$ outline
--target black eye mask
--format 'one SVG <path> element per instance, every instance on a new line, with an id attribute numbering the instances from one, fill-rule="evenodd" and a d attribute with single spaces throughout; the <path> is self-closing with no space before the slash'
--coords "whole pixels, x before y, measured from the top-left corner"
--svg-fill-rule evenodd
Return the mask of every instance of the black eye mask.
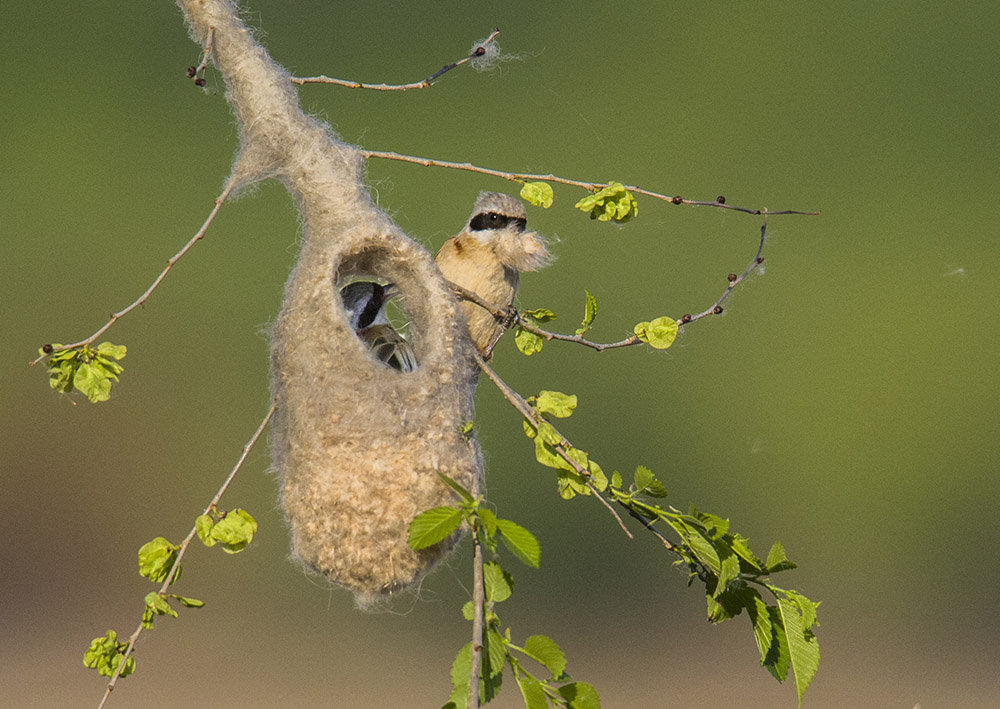
<path id="1" fill-rule="evenodd" d="M 496 212 L 482 212 L 473 217 L 470 221 L 469 227 L 473 231 L 481 231 L 493 229 L 502 229 L 508 226 L 513 226 L 517 232 L 523 232 L 526 228 L 526 218 L 522 217 L 512 217 Z"/>

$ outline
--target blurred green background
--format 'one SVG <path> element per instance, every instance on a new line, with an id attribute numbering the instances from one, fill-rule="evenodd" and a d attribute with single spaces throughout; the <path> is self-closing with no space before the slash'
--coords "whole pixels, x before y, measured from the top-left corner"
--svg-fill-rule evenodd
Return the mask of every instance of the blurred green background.
<path id="1" fill-rule="evenodd" d="M 546 388 L 579 394 L 580 409 L 562 430 L 610 471 L 647 464 L 665 481 L 675 507 L 696 506 L 729 517 L 761 554 L 778 538 L 801 568 L 778 579 L 820 601 L 822 662 L 804 703 L 811 707 L 995 707 L 998 688 L 998 374 L 990 276 L 1000 265 L 991 194 L 997 188 L 1000 7 L 996 2 L 774 3 L 574 3 L 329 3 L 254 0 L 243 9 L 274 58 L 295 73 L 391 83 L 418 80 L 459 57 L 496 25 L 511 60 L 482 75 L 461 67 L 428 91 L 384 94 L 310 85 L 300 90 L 304 106 L 352 142 L 370 148 L 588 180 L 621 180 L 671 194 L 756 207 L 822 210 L 822 216 L 772 218 L 765 269 L 728 300 L 725 317 L 695 323 L 666 354 L 638 348 L 603 354 L 556 343 L 527 360 L 505 339 L 494 361 L 499 372 L 525 395 Z M 297 246 L 298 220 L 288 195 L 273 181 L 224 209 L 206 237 L 174 270 L 145 307 L 117 323 L 106 337 L 130 348 L 111 402 L 96 407 L 49 392 L 43 367 L 27 368 L 40 344 L 81 340 L 138 295 L 203 221 L 228 172 L 237 141 L 217 73 L 201 92 L 183 74 L 201 58 L 172 3 L 4 3 L 0 25 L 0 204 L 3 353 L 0 528 L 0 706 L 96 706 L 105 682 L 80 662 L 89 640 L 112 627 L 125 636 L 136 626 L 149 584 L 136 573 L 135 549 L 157 534 L 179 541 L 226 475 L 269 404 L 266 325 L 274 319 Z M 207 608 L 164 619 L 139 642 L 137 674 L 120 683 L 110 706 L 174 707 L 221 701 L 263 706 L 431 707 L 447 699 L 449 663 L 469 632 L 459 613 L 470 573 L 467 546 L 392 613 L 367 614 L 289 561 L 287 535 L 261 445 L 222 502 L 252 510 L 262 527 L 250 550 L 236 557 L 192 547 L 177 592 L 206 600 Z M 573 677 L 595 684 L 607 706 L 795 706 L 795 693 L 760 669 L 746 617 L 715 627 L 704 621 L 704 599 L 650 537 L 629 541 L 594 500 L 560 501 L 550 471 L 537 465 L 514 410 L 485 382 L 477 395 L 477 423 L 487 455 L 489 493 L 499 510 L 535 532 L 544 546 L 541 571 L 516 568 L 517 594 L 501 609 L 516 638 L 544 632 L 563 644 Z M 555 206 L 528 214 L 533 228 L 556 238 L 557 264 L 523 279 L 521 305 L 555 309 L 563 331 L 576 328 L 588 288 L 601 303 L 594 338 L 618 339 L 638 320 L 706 308 L 754 254 L 760 221 L 754 216 L 640 200 L 640 216 L 623 229 L 592 222 L 571 207 L 582 193 L 557 186 Z M 478 190 L 517 186 L 465 173 L 375 161 L 367 172 L 376 200 L 416 239 L 433 250 L 460 227 Z M 519 705 L 512 681 L 494 707 Z"/>

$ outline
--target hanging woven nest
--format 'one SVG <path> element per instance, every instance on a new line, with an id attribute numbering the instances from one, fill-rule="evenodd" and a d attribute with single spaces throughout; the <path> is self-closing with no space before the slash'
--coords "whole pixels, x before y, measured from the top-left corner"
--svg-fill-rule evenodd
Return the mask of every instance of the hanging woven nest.
<path id="1" fill-rule="evenodd" d="M 414 585 L 457 544 L 459 532 L 428 549 L 413 551 L 406 542 L 409 524 L 417 514 L 432 507 L 455 504 L 456 498 L 435 473 L 440 470 L 470 490 L 483 474 L 479 446 L 461 432 L 462 424 L 473 419 L 473 394 L 478 373 L 471 344 L 456 300 L 426 250 L 405 236 L 386 216 L 379 216 L 363 226 L 320 217 L 327 224 L 307 225 L 307 237 L 296 266 L 286 286 L 284 303 L 272 337 L 272 378 L 277 410 L 273 433 L 273 458 L 281 489 L 281 504 L 291 530 L 293 554 L 305 565 L 352 591 L 362 606 Z M 341 286 L 357 278 L 395 284 L 402 306 L 411 319 L 410 334 L 418 365 L 413 372 L 399 372 L 374 359 L 350 326 L 339 293 Z"/>

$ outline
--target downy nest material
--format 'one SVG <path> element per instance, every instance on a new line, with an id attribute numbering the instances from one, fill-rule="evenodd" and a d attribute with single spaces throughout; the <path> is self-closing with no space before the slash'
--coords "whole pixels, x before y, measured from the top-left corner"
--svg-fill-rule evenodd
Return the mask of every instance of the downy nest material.
<path id="1" fill-rule="evenodd" d="M 443 472 L 470 490 L 483 477 L 479 444 L 461 433 L 462 424 L 473 419 L 473 395 L 478 374 L 473 348 L 456 300 L 425 249 L 413 242 L 371 204 L 367 193 L 359 191 L 345 197 L 344 211 L 317 215 L 317 224 L 307 223 L 302 252 L 286 286 L 284 301 L 271 338 L 272 382 L 277 405 L 271 454 L 279 480 L 281 503 L 291 531 L 293 553 L 303 564 L 351 591 L 362 608 L 417 583 L 457 544 L 460 532 L 420 552 L 407 545 L 408 525 L 422 510 L 456 503 L 456 498 L 434 471 Z M 411 321 L 410 335 L 419 366 L 412 372 L 400 372 L 375 360 L 351 329 L 338 291 L 358 277 L 396 284 L 402 304 Z"/>

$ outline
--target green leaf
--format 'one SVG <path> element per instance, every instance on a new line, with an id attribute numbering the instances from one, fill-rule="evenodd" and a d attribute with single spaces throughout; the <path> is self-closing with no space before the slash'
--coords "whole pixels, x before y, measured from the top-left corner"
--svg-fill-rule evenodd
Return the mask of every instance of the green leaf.
<path id="1" fill-rule="evenodd" d="M 532 635 L 525 641 L 524 650 L 527 655 L 546 667 L 554 679 L 561 677 L 566 667 L 566 656 L 555 641 L 543 635 Z"/>
<path id="2" fill-rule="evenodd" d="M 548 183 L 542 182 L 528 182 L 523 184 L 520 192 L 520 196 L 527 201 L 536 206 L 540 206 L 546 209 L 552 205 L 554 197 L 553 189 Z"/>
<path id="3" fill-rule="evenodd" d="M 202 608 L 205 604 L 204 602 L 199 600 L 174 594 L 171 595 L 177 599 L 180 603 L 186 607 L 195 608 Z"/>
<path id="4" fill-rule="evenodd" d="M 549 309 L 545 308 L 540 308 L 536 309 L 525 310 L 524 314 L 539 323 L 541 323 L 557 319 L 557 317 L 555 313 Z"/>
<path id="5" fill-rule="evenodd" d="M 515 335 L 514 340 L 517 347 L 522 354 L 529 356 L 537 352 L 540 352 L 544 344 L 544 340 L 541 336 L 524 329 L 523 327 L 519 326 L 515 328 Z"/>
<path id="6" fill-rule="evenodd" d="M 179 546 L 174 545 L 162 537 L 158 537 L 140 547 L 138 554 L 139 568 L 140 574 L 155 583 L 160 583 L 165 580 L 175 560 Z"/>
<path id="7" fill-rule="evenodd" d="M 770 573 L 776 573 L 782 571 L 796 568 L 796 564 L 787 559 L 783 545 L 779 542 L 775 542 L 769 551 L 765 565 L 766 570 Z"/>
<path id="8" fill-rule="evenodd" d="M 484 580 L 484 587 L 487 601 L 491 601 L 496 603 L 501 602 L 509 598 L 512 594 L 514 581 L 511 575 L 502 569 L 498 563 L 494 562 L 488 562 L 483 566 Z"/>
<path id="9" fill-rule="evenodd" d="M 550 414 L 558 418 L 565 418 L 571 416 L 577 405 L 577 395 L 567 395 L 561 392 L 555 391 L 542 390 L 535 398 L 535 406 L 537 410 L 544 414 Z"/>
<path id="10" fill-rule="evenodd" d="M 497 526 L 502 535 L 500 541 L 524 563 L 537 569 L 540 564 L 540 546 L 534 535 L 523 527 L 512 521 L 503 519 L 497 519 Z"/>
<path id="11" fill-rule="evenodd" d="M 471 493 L 462 485 L 447 475 L 439 471 L 435 471 L 440 479 L 449 487 L 459 495 L 465 503 L 470 505 L 474 504 L 475 500 Z"/>
<path id="12" fill-rule="evenodd" d="M 88 649 L 83 655 L 83 663 L 85 667 L 96 669 L 100 675 L 112 677 L 120 665 L 128 644 L 127 642 L 118 642 L 116 631 L 108 630 L 106 635 L 93 639 Z M 134 658 L 130 657 L 119 675 L 123 678 L 134 672 L 135 666 Z"/>
<path id="13" fill-rule="evenodd" d="M 803 622 L 798 605 L 789 600 L 779 597 L 778 606 L 787 636 L 789 654 L 792 668 L 794 673 L 796 690 L 800 707 L 802 697 L 812 680 L 817 670 L 820 657 L 818 642 L 814 634 L 808 629 L 803 627 Z"/>
<path id="14" fill-rule="evenodd" d="M 760 559 L 755 556 L 749 546 L 748 540 L 737 533 L 732 534 L 732 545 L 733 551 L 749 565 L 753 569 L 757 571 L 763 571 L 764 565 Z"/>
<path id="15" fill-rule="evenodd" d="M 722 593 L 726 591 L 729 583 L 738 577 L 740 570 L 739 559 L 729 548 L 719 549 L 717 544 L 717 550 L 721 560 L 720 570 L 716 588 L 712 596 L 717 598 Z"/>
<path id="16" fill-rule="evenodd" d="M 157 592 L 149 592 L 145 598 L 145 606 L 153 613 L 157 615 L 168 615 L 172 617 L 178 617 L 177 612 L 172 609 L 166 599 Z"/>
<path id="17" fill-rule="evenodd" d="M 227 513 L 215 523 L 210 532 L 212 538 L 223 545 L 223 550 L 227 553 L 234 554 L 243 550 L 251 541 L 257 530 L 257 523 L 249 513 L 241 509 L 237 508 Z"/>
<path id="18" fill-rule="evenodd" d="M 522 676 L 517 679 L 518 686 L 521 692 L 525 707 L 525 709 L 548 709 L 549 705 L 544 691 L 541 684 L 532 677 Z"/>
<path id="19" fill-rule="evenodd" d="M 87 396 L 92 404 L 110 399 L 111 382 L 107 374 L 89 363 L 81 363 L 73 376 L 73 386 Z"/>
<path id="20" fill-rule="evenodd" d="M 591 294 L 589 290 L 585 290 L 586 300 L 585 316 L 582 322 L 581 327 L 576 330 L 574 334 L 581 336 L 589 330 L 597 314 L 598 308 L 596 298 Z"/>
<path id="21" fill-rule="evenodd" d="M 460 434 L 465 440 L 469 440 L 469 439 L 474 428 L 474 421 L 470 420 L 463 423 L 459 430 Z"/>
<path id="22" fill-rule="evenodd" d="M 458 528 L 463 518 L 462 509 L 454 507 L 436 507 L 421 513 L 414 518 L 409 527 L 407 542 L 412 549 L 419 550 L 426 548 L 442 541 Z"/>
<path id="23" fill-rule="evenodd" d="M 506 662 L 507 654 L 506 644 L 503 637 L 494 629 L 490 628 L 484 635 L 483 672 L 484 677 L 494 678 L 501 673 Z"/>
<path id="24" fill-rule="evenodd" d="M 476 513 L 484 526 L 489 537 L 493 537 L 496 533 L 497 529 L 497 519 L 495 515 L 491 510 L 484 508 L 477 508 Z"/>
<path id="25" fill-rule="evenodd" d="M 640 465 L 635 468 L 634 479 L 636 493 L 641 493 L 645 491 L 648 486 L 656 479 L 649 468 Z"/>
<path id="26" fill-rule="evenodd" d="M 650 322 L 641 322 L 635 325 L 634 333 L 640 340 L 649 344 L 656 349 L 666 349 L 672 345 L 676 337 L 678 330 L 677 322 L 669 317 L 663 316 L 657 318 Z"/>
<path id="27" fill-rule="evenodd" d="M 463 606 L 462 611 L 463 617 L 468 621 L 473 621 L 475 616 L 475 604 L 471 600 L 466 602 Z"/>
<path id="28" fill-rule="evenodd" d="M 469 691 L 469 674 L 472 662 L 472 645 L 470 641 L 459 650 L 452 665 L 450 675 L 453 689 L 449 699 L 458 707 L 467 707 Z"/>
<path id="29" fill-rule="evenodd" d="M 617 470 L 613 472 L 611 480 L 611 487 L 621 490 L 623 483 L 621 474 Z"/>
<path id="30" fill-rule="evenodd" d="M 589 460 L 588 466 L 591 477 L 591 482 L 597 490 L 599 492 L 605 492 L 608 486 L 608 479 L 599 465 L 594 460 Z"/>
<path id="31" fill-rule="evenodd" d="M 112 357 L 117 360 L 119 360 L 125 357 L 127 353 L 127 348 L 123 345 L 115 345 L 112 343 L 107 341 L 99 344 L 96 348 L 97 355 L 98 354 L 105 357 Z"/>
<path id="32" fill-rule="evenodd" d="M 582 211 L 590 213 L 590 218 L 604 221 L 625 222 L 637 215 L 637 203 L 635 199 L 624 187 L 621 183 L 612 181 L 604 188 L 578 201 L 574 206 Z"/>
<path id="33" fill-rule="evenodd" d="M 579 682 L 575 682 L 563 686 L 559 688 L 558 692 L 567 702 L 568 709 L 600 709 L 600 698 L 593 686 L 587 683 Z"/>
<path id="34" fill-rule="evenodd" d="M 195 526 L 197 535 L 204 545 L 210 547 L 216 545 L 216 541 L 210 534 L 215 523 L 211 516 L 203 514 L 199 516 L 196 520 Z"/>
<path id="35" fill-rule="evenodd" d="M 750 591 L 753 597 L 753 603 L 747 606 L 748 615 L 752 622 L 755 641 L 759 650 L 761 666 L 765 666 L 771 653 L 774 639 L 773 630 L 767 605 L 756 590 L 752 589 Z"/>

